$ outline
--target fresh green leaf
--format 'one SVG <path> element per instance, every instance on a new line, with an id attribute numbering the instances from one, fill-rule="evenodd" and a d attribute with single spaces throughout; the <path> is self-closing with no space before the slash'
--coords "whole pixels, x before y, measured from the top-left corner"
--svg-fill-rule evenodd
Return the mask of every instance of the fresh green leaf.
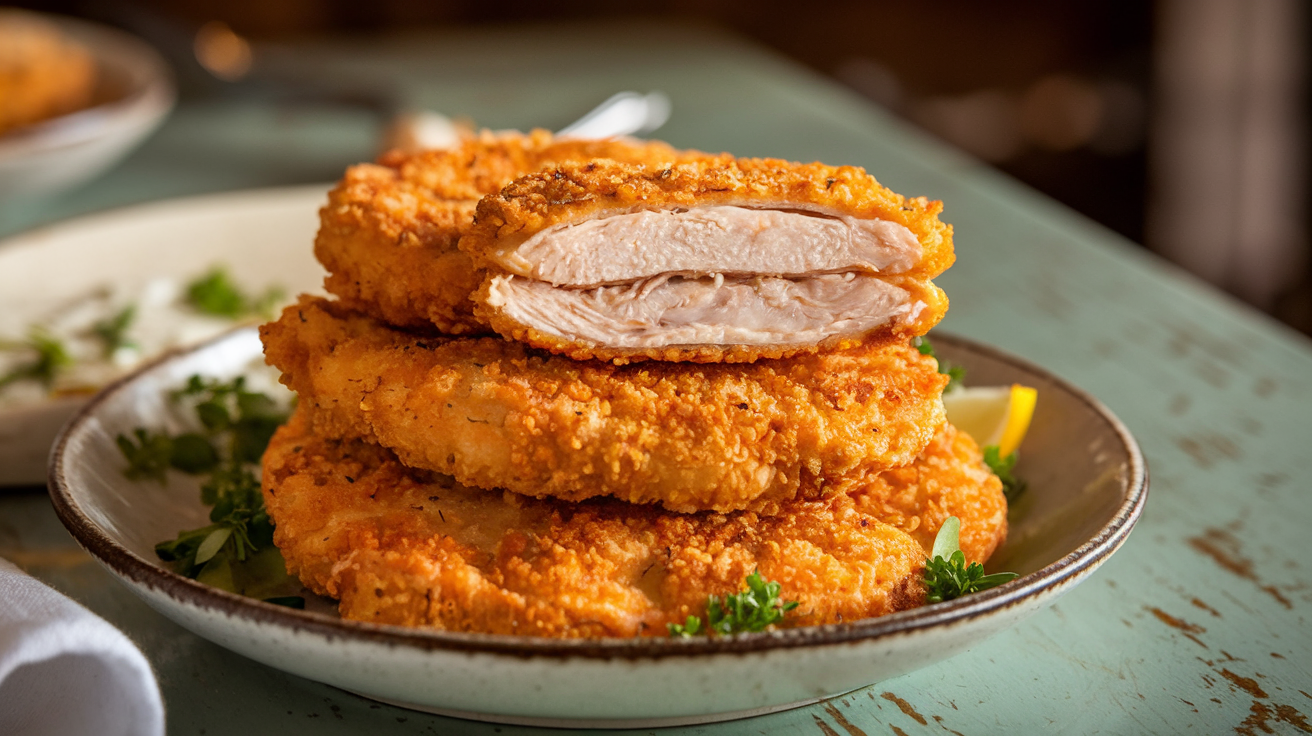
<path id="1" fill-rule="evenodd" d="M 248 311 L 248 302 L 246 297 L 236 285 L 224 268 L 216 266 L 206 273 L 189 283 L 186 288 L 186 299 L 191 306 L 202 313 L 232 318 L 244 316 Z"/>
<path id="2" fill-rule="evenodd" d="M 959 543 L 960 521 L 958 517 L 950 516 L 943 524 L 936 536 L 930 557 L 947 559 L 959 550 Z"/>
<path id="3" fill-rule="evenodd" d="M 1019 577 L 1016 573 L 1005 572 L 985 575 L 983 566 L 977 562 L 966 565 L 964 553 L 959 548 L 960 521 L 954 516 L 948 518 L 940 529 L 933 546 L 933 557 L 925 560 L 924 581 L 927 591 L 926 602 L 931 604 L 954 599 L 972 593 L 995 587 Z"/>
<path id="4" fill-rule="evenodd" d="M 1002 482 L 1004 495 L 1009 502 L 1014 501 L 1027 487 L 1026 482 L 1016 477 L 1013 472 L 1014 467 L 1018 460 L 1018 451 L 1014 451 L 1005 458 L 1000 458 L 1000 448 L 995 445 L 990 445 L 983 448 L 983 460 L 990 469 Z"/>
<path id="5" fill-rule="evenodd" d="M 222 547 L 232 535 L 233 527 L 227 526 L 219 526 L 202 541 L 195 554 L 195 562 L 199 564 L 209 561 Z"/>
<path id="6" fill-rule="evenodd" d="M 232 420 L 227 408 L 220 399 L 216 398 L 196 404 L 195 410 L 202 425 L 211 433 L 224 431 L 231 426 Z"/>
<path id="7" fill-rule="evenodd" d="M 934 358 L 938 364 L 938 371 L 949 376 L 949 381 L 943 391 L 951 391 L 963 385 L 966 373 L 964 367 L 956 365 L 938 358 L 931 343 L 927 337 L 920 336 L 913 339 L 912 344 L 920 353 Z"/>
<path id="8" fill-rule="evenodd" d="M 181 532 L 175 539 L 156 544 L 156 554 L 184 575 L 225 590 L 262 599 L 284 598 L 295 607 L 294 596 L 286 595 L 300 590 L 299 584 L 287 576 L 285 562 L 273 542 L 274 525 L 265 510 L 257 466 L 273 432 L 286 420 L 288 411 L 271 398 L 246 389 L 244 377 L 222 382 L 193 375 L 171 398 L 191 405 L 203 430 L 170 437 L 166 433 L 153 434 L 143 429 L 135 430 L 136 444 L 124 436 L 118 441 L 130 463 L 129 473 L 162 479 L 168 466 L 193 474 L 205 474 L 199 488 L 202 502 L 211 507 L 209 526 Z"/>
<path id="9" fill-rule="evenodd" d="M 301 596 L 279 596 L 264 598 L 264 602 L 291 608 L 304 610 L 305 606 L 305 599 Z"/>
<path id="10" fill-rule="evenodd" d="M 694 615 L 689 615 L 684 624 L 667 624 L 670 635 L 685 638 L 690 638 L 701 633 L 702 625 L 702 619 Z"/>
<path id="11" fill-rule="evenodd" d="M 32 357 L 29 361 L 22 363 L 0 376 L 0 388 L 20 380 L 36 380 L 48 387 L 52 384 L 57 374 L 73 362 L 62 342 L 41 327 L 33 327 L 25 341 L 0 343 L 0 349 L 22 351 L 31 353 Z"/>
<path id="12" fill-rule="evenodd" d="M 783 620 L 785 613 L 797 607 L 799 602 L 782 602 L 779 597 L 782 588 L 778 582 L 766 582 L 757 570 L 746 579 L 747 589 L 739 593 L 722 597 L 710 596 L 707 603 L 707 633 L 726 635 L 744 632 L 759 632 Z M 696 616 L 689 616 L 685 623 L 668 625 L 671 636 L 694 636 L 702 631 L 702 619 Z"/>
<path id="13" fill-rule="evenodd" d="M 186 473 L 196 475 L 214 470 L 220 464 L 220 458 L 217 450 L 208 438 L 198 433 L 186 433 L 173 437 L 170 458 L 170 465 L 174 468 Z"/>
<path id="14" fill-rule="evenodd" d="M 258 297 L 251 297 L 242 291 L 224 268 L 216 266 L 187 285 L 186 296 L 187 302 L 194 308 L 203 313 L 235 319 L 251 315 L 267 319 L 272 317 L 273 309 L 285 298 L 285 292 L 277 286 L 271 287 Z"/>
<path id="15" fill-rule="evenodd" d="M 173 450 L 173 440 L 165 433 L 151 433 L 144 429 L 138 428 L 133 431 L 136 442 L 121 433 L 116 436 L 116 443 L 129 465 L 123 472 L 126 477 L 133 480 L 152 479 L 164 484 L 166 477 L 166 472 L 170 466 Z"/>
<path id="16" fill-rule="evenodd" d="M 97 322 L 91 327 L 91 333 L 102 342 L 104 356 L 109 357 L 120 348 L 133 346 L 126 336 L 126 331 L 136 317 L 136 304 L 130 304 L 112 316 Z"/>

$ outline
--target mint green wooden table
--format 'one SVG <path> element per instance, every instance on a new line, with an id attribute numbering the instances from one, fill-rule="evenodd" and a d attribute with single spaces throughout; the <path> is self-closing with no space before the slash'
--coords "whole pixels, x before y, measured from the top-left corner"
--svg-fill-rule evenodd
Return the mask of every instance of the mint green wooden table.
<path id="1" fill-rule="evenodd" d="M 1108 403 L 1138 437 L 1151 465 L 1152 489 L 1145 516 L 1126 546 L 1088 582 L 1047 611 L 953 659 L 819 705 L 746 721 L 683 729 L 674 733 L 955 734 L 1036 733 L 1312 733 L 1312 460 L 1312 343 L 1188 278 L 1100 227 L 920 134 L 838 87 L 753 46 L 703 30 L 676 27 L 604 26 L 427 36 L 285 49 L 277 64 L 341 78 L 395 85 L 409 105 L 472 117 L 491 127 L 559 127 L 615 91 L 661 89 L 672 97 L 675 115 L 659 135 L 680 146 L 865 166 L 896 191 L 941 199 L 956 230 L 958 263 L 939 281 L 953 300 L 944 328 L 1000 346 L 1052 370 Z M 89 606 L 137 640 L 160 675 L 171 734 L 520 734 L 533 729 L 462 722 L 384 706 L 253 663 L 190 634 L 154 613 L 79 551 L 36 490 L 0 495 L 0 553 Z M 332 180 L 347 164 L 373 156 L 377 118 L 347 110 L 276 111 L 251 101 L 182 106 L 160 132 L 124 164 L 98 182 L 41 207 L 0 208 L 0 235 L 105 207 L 203 192 Z"/>

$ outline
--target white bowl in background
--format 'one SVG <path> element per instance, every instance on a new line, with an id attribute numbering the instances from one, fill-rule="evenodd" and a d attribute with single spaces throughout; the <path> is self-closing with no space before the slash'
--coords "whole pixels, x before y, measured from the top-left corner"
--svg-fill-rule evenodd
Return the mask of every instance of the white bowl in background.
<path id="1" fill-rule="evenodd" d="M 54 24 L 66 35 L 85 46 L 95 60 L 98 75 L 95 97 L 99 102 L 87 108 L 0 134 L 0 202 L 56 193 L 89 181 L 117 163 L 162 123 L 174 104 L 176 94 L 171 70 L 162 57 L 146 43 L 123 32 L 101 25 L 59 16 L 41 15 L 42 19 Z"/>

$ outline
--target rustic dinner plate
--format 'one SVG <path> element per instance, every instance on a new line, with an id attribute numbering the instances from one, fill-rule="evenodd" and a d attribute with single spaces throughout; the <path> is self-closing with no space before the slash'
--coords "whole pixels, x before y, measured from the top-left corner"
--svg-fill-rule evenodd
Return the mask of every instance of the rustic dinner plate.
<path id="1" fill-rule="evenodd" d="M 259 364 L 260 345 L 254 330 L 247 328 L 187 352 L 168 356 L 104 390 L 76 415 L 60 435 L 50 460 L 51 493 L 57 513 L 81 545 L 156 610 L 199 635 L 271 666 L 391 703 L 448 715 L 507 723 L 576 727 L 650 727 L 726 720 L 799 706 L 905 673 L 960 652 L 1048 606 L 1085 579 L 1124 543 L 1144 506 L 1148 474 L 1139 448 L 1125 427 L 1096 400 L 1038 368 L 974 342 L 946 336 L 934 337 L 940 356 L 966 367 L 969 385 L 1023 383 L 1038 388 L 1038 405 L 1017 471 L 1030 485 L 1011 511 L 1011 535 L 988 567 L 1022 573 L 1020 579 L 986 592 L 884 617 L 832 625 L 712 638 L 558 640 L 411 629 L 341 620 L 322 599 L 300 612 L 216 590 L 171 572 L 153 554 L 155 543 L 207 522 L 194 480 L 178 476 L 165 485 L 125 480 L 115 436 L 136 427 L 176 427 L 177 418 L 166 395 L 196 372 L 226 379 Z"/>

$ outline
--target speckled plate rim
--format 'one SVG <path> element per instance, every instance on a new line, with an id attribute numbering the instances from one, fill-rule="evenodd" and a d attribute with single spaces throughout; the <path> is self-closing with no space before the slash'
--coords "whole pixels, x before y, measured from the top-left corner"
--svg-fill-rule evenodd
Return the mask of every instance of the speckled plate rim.
<path id="1" fill-rule="evenodd" d="M 881 638 L 960 623 L 1019 605 L 1032 597 L 1064 588 L 1063 583 L 1099 565 L 1122 545 L 1142 513 L 1147 498 L 1148 468 L 1141 450 L 1128 429 L 1107 407 L 1087 393 L 1030 362 L 975 341 L 939 332 L 933 334 L 936 342 L 976 353 L 1043 378 L 1080 400 L 1109 425 L 1126 450 L 1128 462 L 1123 500 L 1108 522 L 1074 551 L 1034 572 L 999 587 L 947 602 L 859 621 L 711 638 L 611 638 L 571 640 L 426 630 L 345 620 L 314 612 L 286 608 L 213 588 L 158 566 L 120 545 L 84 513 L 72 496 L 63 467 L 70 438 L 95 415 L 97 408 L 145 373 L 255 328 L 233 330 L 195 347 L 164 354 L 103 389 L 64 426 L 54 444 L 49 461 L 48 488 L 56 514 L 80 545 L 119 576 L 159 591 L 183 603 L 245 619 L 334 638 L 344 637 L 393 647 L 534 657 L 641 660 L 725 653 L 747 653 L 799 647 L 814 647 Z"/>

